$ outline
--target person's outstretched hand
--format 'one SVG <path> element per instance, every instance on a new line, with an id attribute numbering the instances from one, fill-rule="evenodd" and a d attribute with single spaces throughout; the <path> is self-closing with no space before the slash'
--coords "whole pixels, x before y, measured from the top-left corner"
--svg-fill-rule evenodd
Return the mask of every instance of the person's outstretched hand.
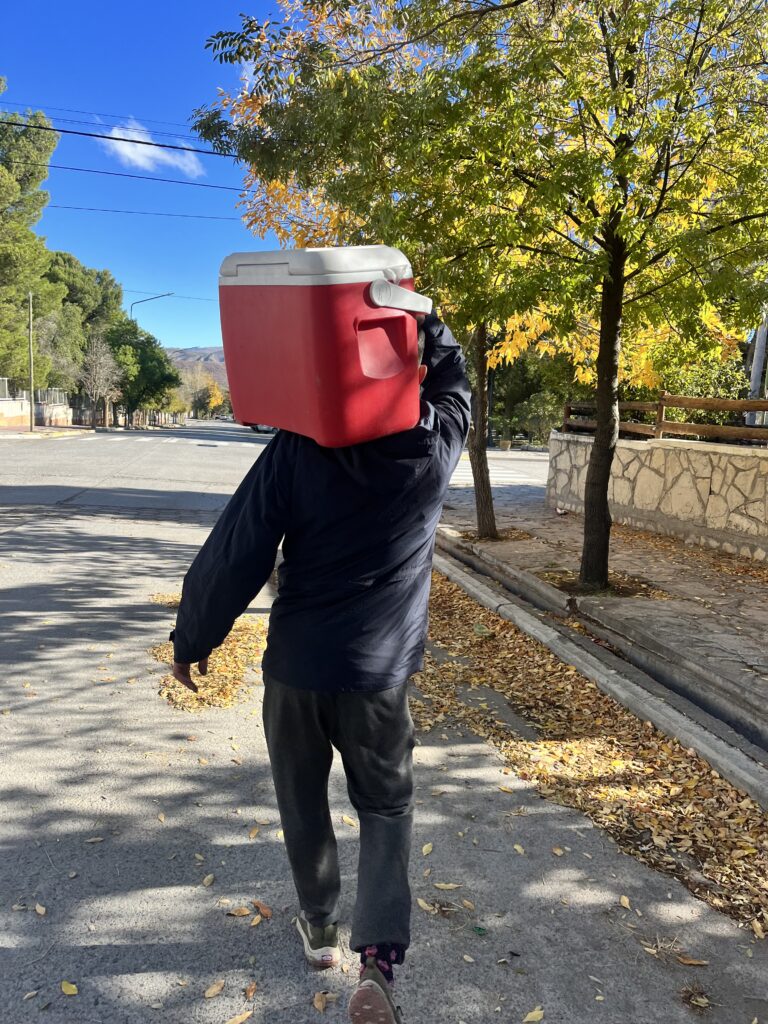
<path id="1" fill-rule="evenodd" d="M 181 663 L 174 661 L 172 667 L 172 673 L 174 678 L 194 693 L 198 693 L 198 687 L 191 677 L 191 665 L 187 663 Z M 198 668 L 200 675 L 206 675 L 208 670 L 208 658 L 206 657 L 199 662 Z"/>

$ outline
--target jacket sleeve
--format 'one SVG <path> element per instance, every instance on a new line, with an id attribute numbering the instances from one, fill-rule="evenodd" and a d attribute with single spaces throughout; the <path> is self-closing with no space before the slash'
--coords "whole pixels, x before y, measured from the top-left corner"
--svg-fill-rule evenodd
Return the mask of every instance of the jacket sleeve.
<path id="1" fill-rule="evenodd" d="M 292 476 L 292 462 L 289 441 L 291 436 L 278 433 L 252 467 L 229 502 L 185 576 L 175 630 L 171 635 L 174 645 L 174 659 L 181 663 L 195 663 L 208 656 L 228 635 L 237 617 L 242 614 L 267 581 L 274 568 L 278 548 L 285 531 Z"/>
<path id="2" fill-rule="evenodd" d="M 461 348 L 449 328 L 433 313 L 425 318 L 423 325 L 425 340 L 423 364 L 427 366 L 427 373 L 421 395 L 422 400 L 435 408 L 438 412 L 442 427 L 448 430 L 461 448 L 466 440 L 469 430 L 471 414 L 471 389 L 466 374 L 466 364 Z"/>

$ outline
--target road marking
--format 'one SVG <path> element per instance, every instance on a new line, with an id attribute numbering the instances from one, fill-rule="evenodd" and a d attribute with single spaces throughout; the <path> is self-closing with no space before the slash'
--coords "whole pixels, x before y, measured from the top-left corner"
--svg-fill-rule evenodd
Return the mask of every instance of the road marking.
<path id="1" fill-rule="evenodd" d="M 544 482 L 537 479 L 530 474 L 518 468 L 497 465 L 489 462 L 489 470 L 491 485 L 496 487 L 519 484 L 528 484 L 532 486 L 544 486 Z M 472 487 L 474 483 L 471 468 L 467 463 L 459 463 L 451 479 L 451 487 Z"/>

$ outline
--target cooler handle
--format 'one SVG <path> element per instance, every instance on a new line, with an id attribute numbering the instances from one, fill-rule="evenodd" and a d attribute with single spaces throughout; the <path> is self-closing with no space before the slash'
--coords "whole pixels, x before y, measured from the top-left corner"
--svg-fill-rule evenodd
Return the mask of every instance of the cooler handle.
<path id="1" fill-rule="evenodd" d="M 370 283 L 368 293 L 371 303 L 375 306 L 393 308 L 416 314 L 429 314 L 432 310 L 432 300 L 423 295 L 401 287 L 383 279 L 376 279 Z"/>

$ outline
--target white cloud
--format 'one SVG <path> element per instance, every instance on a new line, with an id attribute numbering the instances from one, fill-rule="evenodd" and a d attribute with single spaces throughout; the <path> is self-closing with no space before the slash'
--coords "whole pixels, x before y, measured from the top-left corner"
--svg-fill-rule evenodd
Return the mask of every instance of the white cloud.
<path id="1" fill-rule="evenodd" d="M 194 153 L 135 144 L 129 141 L 113 141 L 103 140 L 101 145 L 124 165 L 147 170 L 154 170 L 160 167 L 174 167 L 191 178 L 203 177 L 205 173 L 202 163 Z M 113 127 L 109 134 L 116 140 L 134 139 L 149 142 L 155 141 L 149 131 L 136 118 L 131 118 L 126 124 Z M 171 138 L 169 143 L 181 145 L 183 143 Z"/>

